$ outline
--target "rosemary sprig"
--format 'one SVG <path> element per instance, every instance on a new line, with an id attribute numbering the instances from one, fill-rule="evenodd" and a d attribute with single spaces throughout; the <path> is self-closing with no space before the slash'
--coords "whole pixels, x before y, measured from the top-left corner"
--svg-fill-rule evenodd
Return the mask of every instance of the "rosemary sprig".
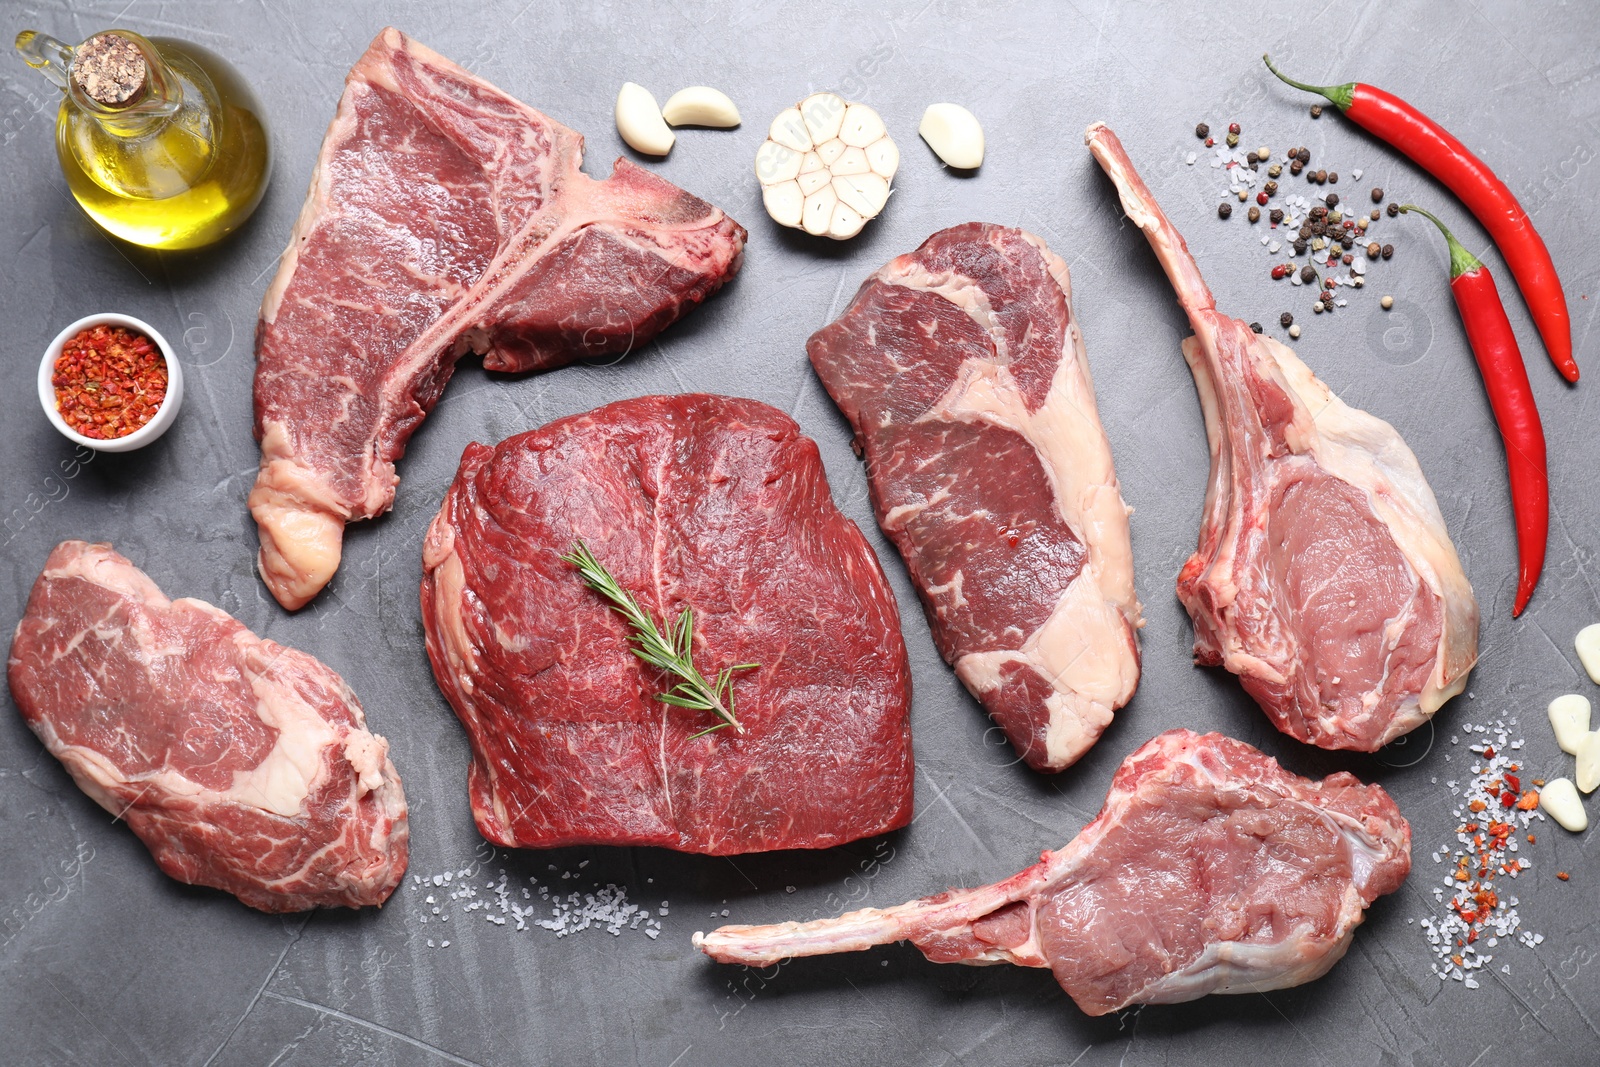
<path id="1" fill-rule="evenodd" d="M 626 620 L 633 632 L 628 636 L 635 656 L 645 663 L 678 680 L 667 692 L 656 695 L 660 702 L 687 709 L 709 711 L 722 721 L 690 736 L 694 739 L 730 726 L 742 735 L 746 730 L 736 717 L 732 681 L 733 672 L 757 668 L 758 663 L 745 663 L 723 668 L 712 683 L 694 665 L 692 658 L 693 611 L 687 606 L 667 628 L 670 638 L 664 637 L 650 614 L 625 590 L 581 540 L 574 542 L 569 553 L 559 558 L 576 569 L 585 585 L 605 598 L 613 609 Z"/>

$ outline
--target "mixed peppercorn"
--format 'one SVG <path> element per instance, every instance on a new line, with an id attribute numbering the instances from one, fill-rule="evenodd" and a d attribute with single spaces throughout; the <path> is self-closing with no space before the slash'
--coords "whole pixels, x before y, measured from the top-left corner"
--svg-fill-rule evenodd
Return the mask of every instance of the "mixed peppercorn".
<path id="1" fill-rule="evenodd" d="M 169 372 L 164 358 L 148 337 L 120 326 L 100 325 L 85 329 L 66 341 L 56 361 L 52 378 L 59 414 L 70 428 L 85 437 L 106 440 L 124 437 L 143 427 L 154 417 L 166 397 Z"/>

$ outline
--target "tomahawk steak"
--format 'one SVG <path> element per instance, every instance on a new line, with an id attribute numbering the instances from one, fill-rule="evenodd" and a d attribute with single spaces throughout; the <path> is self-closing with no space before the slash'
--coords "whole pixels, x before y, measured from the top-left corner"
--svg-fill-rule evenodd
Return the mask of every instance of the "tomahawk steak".
<path id="1" fill-rule="evenodd" d="M 1077 760 L 1096 740 L 1138 685 L 1140 608 L 1135 595 L 1129 526 L 1105 433 L 1100 425 L 1082 337 L 1072 313 L 1068 267 L 1035 236 L 1017 229 L 972 222 L 935 233 L 915 252 L 897 257 L 865 282 L 844 315 L 809 339 L 810 362 L 856 432 L 879 524 L 901 552 L 941 653 L 1005 732 L 1019 754 L 1036 770 L 1060 770 Z"/>
<path id="2" fill-rule="evenodd" d="M 392 29 L 386 29 L 356 64 L 322 146 L 309 194 L 276 277 L 265 295 L 257 332 L 255 430 L 263 453 L 250 507 L 259 527 L 261 576 L 285 608 L 301 607 L 327 583 L 339 563 L 344 523 L 383 514 L 393 502 L 396 460 L 445 387 L 457 359 L 469 351 L 482 352 L 487 370 L 538 371 L 588 356 L 625 351 L 647 341 L 730 278 L 739 266 L 746 232 L 723 212 L 622 159 L 605 182 L 581 173 L 582 137 Z"/>
<path id="3" fill-rule="evenodd" d="M 10 650 L 9 678 L 12 695 L 28 725 L 89 796 L 141 838 L 163 871 L 182 882 L 216 887 L 265 912 L 287 912 L 332 905 L 381 905 L 399 884 L 407 864 L 407 805 L 384 739 L 367 731 L 359 702 L 335 672 L 305 653 L 261 639 L 223 611 L 195 599 L 168 600 L 150 578 L 108 546 L 67 540 L 54 549 L 34 588 Z"/>
<path id="4" fill-rule="evenodd" d="M 1410 449 L 1389 424 L 1341 402 L 1285 345 L 1219 313 L 1182 237 L 1162 212 L 1109 127 L 1095 123 L 1086 134 L 1087 145 L 1119 190 L 1124 211 L 1149 239 L 1195 332 L 1182 346 L 1200 397 L 1210 445 L 1211 470 L 1198 548 L 1180 571 L 1177 594 L 1194 621 L 1196 662 L 1230 669 L 1282 732 L 1320 747 L 1373 751 L 1428 719 L 1444 702 L 1461 691 L 1477 657 L 1478 607 L 1430 487 Z"/>
<path id="5" fill-rule="evenodd" d="M 765 965 L 787 957 L 854 951 L 907 939 L 935 962 L 1046 967 L 1084 1012 L 1099 1016 L 1133 1004 L 1183 1002 L 1210 994 L 1258 992 L 1301 984 L 1322 976 L 1343 956 L 1368 904 L 1402 884 L 1410 868 L 1410 828 L 1387 793 L 1340 771 L 1317 783 L 1291 774 L 1256 749 L 1223 736 L 1174 729 L 1148 742 L 1121 764 L 1101 812 L 1071 843 L 1011 878 L 984 888 L 954 890 L 888 909 L 866 909 L 831 919 L 766 926 L 728 926 L 693 938 L 700 949 L 720 962 Z"/>
<path id="6" fill-rule="evenodd" d="M 588 843 L 651 845 L 712 854 L 827 847 L 906 825 L 912 813 L 913 760 L 909 728 L 910 680 L 895 600 L 861 531 L 833 505 L 817 448 L 786 415 L 762 403 L 705 394 L 624 400 L 488 446 L 471 444 L 424 545 L 423 615 L 435 678 L 466 728 L 473 751 L 468 790 L 479 830 L 496 845 L 544 847 Z M 692 609 L 695 665 L 709 678 L 732 664 L 759 663 L 732 676 L 736 715 L 744 729 L 693 736 L 718 722 L 709 712 L 673 707 L 655 699 L 673 683 L 632 655 L 627 625 L 560 557 L 581 540 L 662 629 Z"/>

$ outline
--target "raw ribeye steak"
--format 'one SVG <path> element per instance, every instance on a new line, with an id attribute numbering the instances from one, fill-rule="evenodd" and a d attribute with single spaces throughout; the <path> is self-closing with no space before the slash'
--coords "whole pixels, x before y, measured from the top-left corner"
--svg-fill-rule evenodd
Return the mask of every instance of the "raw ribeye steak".
<path id="1" fill-rule="evenodd" d="M 980 889 L 955 889 L 897 907 L 856 911 L 834 919 L 766 926 L 729 926 L 693 937 L 696 945 L 718 961 L 764 966 L 786 957 L 854 951 L 908 939 L 933 962 L 1047 967 L 1083 1011 L 1098 1016 L 1135 1004 L 1184 1002 L 1215 993 L 1251 993 L 1297 985 L 1322 976 L 1343 956 L 1371 901 L 1400 887 L 1410 868 L 1410 828 L 1387 793 L 1342 771 L 1316 782 L 1288 773 L 1257 749 L 1223 736 L 1174 729 L 1148 742 L 1121 764 L 1102 811 L 1070 844 L 1009 879 Z"/>
<path id="2" fill-rule="evenodd" d="M 627 351 L 647 341 L 723 284 L 739 267 L 746 232 L 723 212 L 623 159 L 607 181 L 595 181 L 581 172 L 582 137 L 392 29 L 386 29 L 354 67 L 320 153 L 310 191 L 275 280 L 266 293 L 256 334 L 255 431 L 263 452 L 250 507 L 260 529 L 260 573 L 279 602 L 293 610 L 315 596 L 338 568 L 344 523 L 385 513 L 393 502 L 396 460 L 443 390 L 459 356 L 478 351 L 490 371 L 538 371 L 588 356 Z"/>
<path id="3" fill-rule="evenodd" d="M 334 670 L 302 652 L 259 638 L 222 610 L 193 599 L 169 600 L 146 575 L 108 546 L 67 540 L 54 549 L 34 587 L 9 653 L 10 692 L 28 725 L 91 798 L 140 836 L 163 871 L 179 881 L 222 889 L 264 912 L 286 912 L 333 905 L 381 905 L 401 881 L 408 858 L 407 805 L 385 740 L 367 731 L 359 702 Z"/>
<path id="4" fill-rule="evenodd" d="M 1198 548 L 1179 573 L 1178 595 L 1194 622 L 1196 662 L 1232 671 L 1282 732 L 1323 748 L 1372 751 L 1419 725 L 1462 689 L 1477 657 L 1478 607 L 1430 487 L 1411 451 L 1390 424 L 1344 404 L 1287 346 L 1220 313 L 1182 237 L 1162 212 L 1109 127 L 1095 123 L 1086 133 L 1087 144 L 1120 193 L 1123 209 L 1148 238 L 1196 332 L 1181 346 L 1196 382 L 1210 443 L 1211 469 Z"/>
<path id="5" fill-rule="evenodd" d="M 473 754 L 468 784 L 477 826 L 496 845 L 543 847 L 590 843 L 648 845 L 712 854 L 832 846 L 906 825 L 911 815 L 914 766 L 909 728 L 910 678 L 895 600 L 874 554 L 856 525 L 835 509 L 816 446 L 785 414 L 759 402 L 707 395 L 627 399 L 488 446 L 472 443 L 424 543 L 422 605 L 433 674 L 468 732 Z M 759 663 L 732 676 L 737 716 L 744 729 L 693 736 L 718 722 L 709 712 L 672 707 L 655 699 L 673 683 L 632 655 L 627 625 L 560 557 L 581 540 L 660 626 L 692 608 L 695 665 L 709 678 L 734 664 Z"/>
<path id="6" fill-rule="evenodd" d="M 1032 768 L 1058 771 L 1077 760 L 1095 741 L 1138 685 L 1140 608 L 1135 594 L 1128 518 L 1097 409 L 1082 337 L 1072 313 L 1067 266 L 1036 237 L 1021 230 L 970 222 L 936 233 L 914 252 L 894 259 L 864 283 L 844 315 L 809 339 L 808 354 L 825 387 L 851 423 L 866 466 L 877 520 L 904 558 L 941 653 Z"/>

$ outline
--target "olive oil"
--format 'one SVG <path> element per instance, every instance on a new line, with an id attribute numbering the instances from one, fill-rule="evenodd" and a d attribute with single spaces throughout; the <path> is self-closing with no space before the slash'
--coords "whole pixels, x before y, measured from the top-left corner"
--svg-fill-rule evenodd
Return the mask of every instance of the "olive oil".
<path id="1" fill-rule="evenodd" d="M 107 232 L 137 245 L 161 249 L 191 249 L 210 244 L 238 228 L 259 205 L 270 173 L 269 138 L 258 101 L 232 67 L 212 52 L 191 43 L 165 38 L 148 39 L 117 29 L 96 35 L 75 49 L 27 30 L 16 41 L 25 58 L 65 90 L 57 122 L 57 155 L 69 189 L 84 211 Z"/>

